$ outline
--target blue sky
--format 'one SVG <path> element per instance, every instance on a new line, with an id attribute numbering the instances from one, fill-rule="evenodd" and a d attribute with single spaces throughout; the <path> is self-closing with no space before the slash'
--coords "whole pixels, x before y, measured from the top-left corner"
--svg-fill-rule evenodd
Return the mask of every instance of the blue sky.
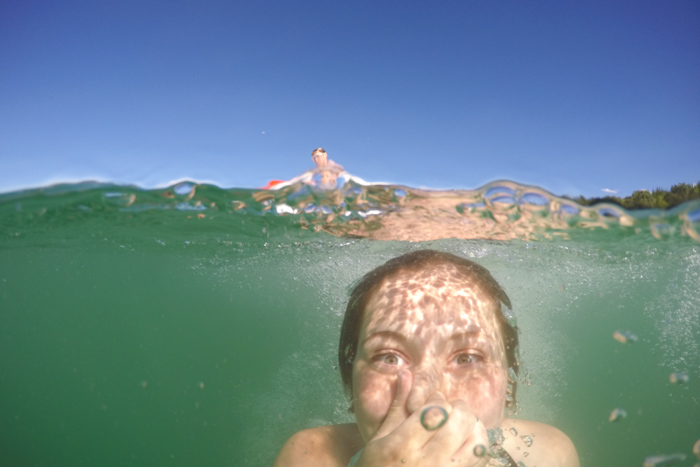
<path id="1" fill-rule="evenodd" d="M 700 181 L 700 3 L 696 1 L 436 1 L 75 1 L 1 0 L 0 5 L 0 192 L 64 181 L 92 179 L 152 187 L 183 178 L 214 182 L 222 187 L 258 187 L 273 179 L 289 179 L 314 166 L 309 156 L 315 147 L 325 147 L 331 158 L 364 180 L 437 188 L 474 188 L 500 178 L 540 186 L 557 194 L 602 196 L 607 188 L 628 196 L 632 191 Z"/>

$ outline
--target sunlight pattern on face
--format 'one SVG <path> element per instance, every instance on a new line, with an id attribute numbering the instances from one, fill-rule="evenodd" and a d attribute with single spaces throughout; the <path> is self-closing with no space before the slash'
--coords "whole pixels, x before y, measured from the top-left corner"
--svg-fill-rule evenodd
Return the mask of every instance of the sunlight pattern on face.
<path id="1" fill-rule="evenodd" d="M 358 352 L 353 369 L 354 402 L 358 425 L 363 435 L 370 436 L 377 431 L 388 410 L 396 391 L 398 369 L 405 369 L 413 374 L 413 382 L 406 405 L 407 415 L 416 411 L 438 390 L 449 400 L 461 399 L 467 403 L 475 415 L 487 426 L 498 426 L 504 418 L 507 378 L 505 350 L 500 325 L 496 317 L 500 305 L 479 284 L 478 278 L 468 276 L 451 264 L 437 264 L 418 272 L 401 271 L 386 280 L 368 302 L 360 335 Z"/>

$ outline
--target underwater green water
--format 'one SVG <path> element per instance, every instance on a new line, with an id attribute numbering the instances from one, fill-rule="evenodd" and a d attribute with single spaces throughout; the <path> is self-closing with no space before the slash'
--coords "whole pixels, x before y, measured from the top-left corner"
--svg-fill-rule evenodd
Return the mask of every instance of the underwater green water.
<path id="1" fill-rule="evenodd" d="M 305 427 L 350 421 L 336 366 L 337 339 L 348 292 L 355 279 L 393 256 L 419 248 L 436 248 L 469 257 L 488 268 L 510 296 L 519 325 L 525 378 L 519 386 L 519 416 L 552 424 L 572 437 L 584 466 L 640 466 L 648 455 L 685 453 L 689 458 L 680 465 L 694 465 L 692 446 L 700 437 L 700 243 L 686 235 L 660 236 L 614 228 L 586 229 L 573 225 L 567 238 L 494 240 L 445 238 L 426 241 L 374 240 L 314 231 L 307 217 L 266 215 L 264 206 L 255 207 L 251 192 L 213 191 L 210 204 L 175 198 L 176 206 L 123 201 L 126 197 L 103 187 L 68 187 L 51 193 L 31 192 L 0 196 L 0 466 L 183 465 L 270 466 L 288 436 Z M 616 330 L 631 330 L 639 339 L 624 345 L 611 337 Z M 611 424 L 607 416 L 617 407 L 626 409 L 627 418 Z M 683 370 L 690 379 L 684 384 L 671 384 L 669 374 Z M 669 220 L 669 230 L 681 231 L 680 223 Z"/>

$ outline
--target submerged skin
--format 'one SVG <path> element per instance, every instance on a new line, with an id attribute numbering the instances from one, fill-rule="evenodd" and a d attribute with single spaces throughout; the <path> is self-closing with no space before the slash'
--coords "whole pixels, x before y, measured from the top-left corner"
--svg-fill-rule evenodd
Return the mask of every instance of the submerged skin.
<path id="1" fill-rule="evenodd" d="M 514 460 L 528 466 L 579 466 L 578 456 L 569 438 L 556 428 L 539 423 L 506 418 L 505 411 L 508 374 L 503 339 L 495 314 L 499 312 L 498 304 L 471 279 L 449 264 L 440 264 L 419 273 L 402 271 L 385 281 L 369 300 L 364 313 L 357 354 L 353 363 L 352 392 L 356 423 L 313 428 L 296 433 L 283 447 L 274 466 L 329 466 L 345 467 L 356 452 L 364 449 L 355 466 L 485 466 L 494 461 L 488 456 L 478 457 L 479 445 L 489 447 L 487 429 L 500 427 L 504 437 L 503 446 Z M 447 421 L 438 429 L 429 432 L 421 423 L 421 415 L 427 407 L 443 407 L 448 416 Z M 529 436 L 533 441 L 529 447 L 522 436 Z"/>

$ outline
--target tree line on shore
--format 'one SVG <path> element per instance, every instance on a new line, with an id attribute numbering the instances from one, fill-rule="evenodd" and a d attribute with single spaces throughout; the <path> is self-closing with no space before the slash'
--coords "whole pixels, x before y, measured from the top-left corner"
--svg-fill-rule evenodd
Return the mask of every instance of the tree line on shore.
<path id="1" fill-rule="evenodd" d="M 603 202 L 616 204 L 627 209 L 666 209 L 671 208 L 690 200 L 700 199 L 700 182 L 693 185 L 685 183 L 680 183 L 672 186 L 670 190 L 666 190 L 661 188 L 657 188 L 652 191 L 644 190 L 639 190 L 632 193 L 632 195 L 624 198 L 613 196 L 586 198 L 582 196 L 574 198 L 564 196 L 582 205 L 592 205 Z"/>

